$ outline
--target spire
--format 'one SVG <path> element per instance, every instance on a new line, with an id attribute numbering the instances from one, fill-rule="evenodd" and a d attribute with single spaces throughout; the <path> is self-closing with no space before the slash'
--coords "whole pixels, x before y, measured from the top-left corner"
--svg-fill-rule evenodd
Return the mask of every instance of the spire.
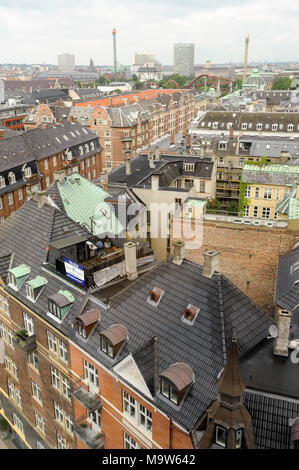
<path id="1" fill-rule="evenodd" d="M 238 352 L 237 343 L 237 338 L 234 332 L 232 339 L 232 341 L 227 360 L 226 365 L 222 374 L 218 382 L 218 387 L 221 398 L 223 395 L 231 397 L 241 397 L 245 389 L 245 385 L 241 376 L 239 364 Z"/>

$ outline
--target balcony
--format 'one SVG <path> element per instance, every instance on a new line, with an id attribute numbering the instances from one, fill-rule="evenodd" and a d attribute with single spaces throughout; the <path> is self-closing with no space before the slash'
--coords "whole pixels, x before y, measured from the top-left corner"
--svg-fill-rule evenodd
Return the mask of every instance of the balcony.
<path id="1" fill-rule="evenodd" d="M 101 399 L 99 395 L 89 392 L 84 386 L 81 379 L 73 385 L 72 388 L 71 392 L 73 396 L 83 407 L 89 411 L 87 412 L 93 412 L 99 409 L 101 409 L 102 405 Z"/>
<path id="2" fill-rule="evenodd" d="M 28 354 L 32 352 L 37 349 L 36 338 L 36 334 L 29 336 L 27 331 L 23 330 L 19 330 L 13 337 L 13 341 L 17 346 Z"/>
<path id="3" fill-rule="evenodd" d="M 129 136 L 123 136 L 120 138 L 121 142 L 132 142 L 133 140 L 133 138 Z"/>
<path id="4" fill-rule="evenodd" d="M 94 431 L 87 426 L 86 417 L 84 417 L 75 422 L 74 427 L 74 431 L 78 438 L 90 449 L 102 449 L 104 446 L 104 432 L 100 431 L 101 432 Z"/>

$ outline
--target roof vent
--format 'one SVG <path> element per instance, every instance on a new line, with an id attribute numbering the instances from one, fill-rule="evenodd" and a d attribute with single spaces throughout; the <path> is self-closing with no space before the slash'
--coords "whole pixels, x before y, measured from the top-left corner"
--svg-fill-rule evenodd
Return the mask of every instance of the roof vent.
<path id="1" fill-rule="evenodd" d="M 184 312 L 182 317 L 182 321 L 188 324 L 193 325 L 198 314 L 200 310 L 201 309 L 191 304 L 188 304 L 187 308 L 184 309 Z"/>
<path id="2" fill-rule="evenodd" d="M 157 307 L 159 304 L 165 291 L 157 287 L 153 287 L 155 288 L 149 292 L 149 296 L 147 300 L 148 303 L 153 306 Z"/>

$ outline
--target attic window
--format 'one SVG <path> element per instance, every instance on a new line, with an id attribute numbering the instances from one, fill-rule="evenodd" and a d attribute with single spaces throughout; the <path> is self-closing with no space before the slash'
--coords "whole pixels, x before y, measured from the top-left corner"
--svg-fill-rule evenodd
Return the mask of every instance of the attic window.
<path id="1" fill-rule="evenodd" d="M 127 330 L 122 324 L 116 324 L 101 332 L 100 337 L 100 344 L 101 350 L 112 358 L 114 358 L 126 339 L 127 339 L 128 334 Z"/>
<path id="2" fill-rule="evenodd" d="M 257 131 L 258 130 L 262 130 L 262 126 L 263 128 L 262 123 L 258 123 L 256 126 Z"/>
<path id="3" fill-rule="evenodd" d="M 167 369 L 160 374 L 160 390 L 161 394 L 176 404 L 180 403 L 188 387 L 193 383 L 194 377 L 193 370 L 186 363 L 179 362 L 172 365 Z"/>
<path id="4" fill-rule="evenodd" d="M 159 304 L 163 296 L 165 291 L 157 287 L 155 287 L 149 292 L 148 303 L 151 304 L 153 306 L 157 307 Z"/>
<path id="5" fill-rule="evenodd" d="M 33 301 L 36 301 L 41 292 L 43 288 L 47 283 L 48 282 L 45 278 L 41 276 L 37 276 L 37 277 L 27 282 L 26 283 L 25 288 L 26 286 L 26 294 L 27 298 Z"/>
<path id="6" fill-rule="evenodd" d="M 2 188 L 6 186 L 4 177 L 2 176 L 0 176 L 0 188 Z"/>
<path id="7" fill-rule="evenodd" d="M 8 174 L 9 184 L 14 184 L 16 182 L 16 178 L 14 173 L 12 172 L 11 172 Z"/>
<path id="8" fill-rule="evenodd" d="M 32 175 L 32 171 L 30 166 L 26 166 L 24 170 L 24 176 L 30 178 Z"/>
<path id="9" fill-rule="evenodd" d="M 8 285 L 14 289 L 17 290 L 21 287 L 27 277 L 30 273 L 31 270 L 29 266 L 28 266 L 24 264 L 16 267 L 8 271 Z"/>
<path id="10" fill-rule="evenodd" d="M 78 332 L 82 337 L 87 338 L 91 332 L 97 321 L 98 321 L 100 317 L 100 313 L 97 309 L 93 309 L 88 311 L 77 317 L 76 317 L 78 328 Z"/>
<path id="11" fill-rule="evenodd" d="M 293 131 L 294 129 L 294 125 L 292 124 L 288 124 L 287 129 L 289 131 Z"/>
<path id="12" fill-rule="evenodd" d="M 191 304 L 187 304 L 189 305 L 184 309 L 183 317 L 182 315 L 182 321 L 191 325 L 193 325 L 198 314 L 200 310 L 201 309 Z"/>
<path id="13" fill-rule="evenodd" d="M 64 290 L 60 290 L 58 293 L 53 295 L 48 298 L 48 315 L 55 320 L 62 321 L 65 316 L 66 315 L 75 299 L 72 294 L 68 291 Z"/>

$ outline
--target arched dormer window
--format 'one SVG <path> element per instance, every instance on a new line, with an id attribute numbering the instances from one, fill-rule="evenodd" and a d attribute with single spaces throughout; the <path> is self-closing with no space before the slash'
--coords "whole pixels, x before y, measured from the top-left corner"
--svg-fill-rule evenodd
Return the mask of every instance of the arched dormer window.
<path id="1" fill-rule="evenodd" d="M 293 131 L 294 129 L 294 125 L 292 124 L 288 124 L 287 129 L 289 131 Z"/>
<path id="2" fill-rule="evenodd" d="M 9 184 L 14 184 L 16 182 L 16 178 L 14 173 L 13 172 L 9 172 L 8 176 L 9 182 Z"/>
<path id="3" fill-rule="evenodd" d="M 26 166 L 24 169 L 24 177 L 29 178 L 32 176 L 32 171 L 30 166 Z"/>
<path id="4" fill-rule="evenodd" d="M 83 337 L 83 338 L 87 338 L 91 332 L 97 321 L 98 321 L 100 317 L 100 313 L 97 309 L 93 309 L 88 311 L 77 317 L 76 316 L 78 331 L 79 335 Z"/>
<path id="5" fill-rule="evenodd" d="M 4 188 L 6 185 L 5 180 L 3 176 L 0 176 L 0 188 Z"/>
<path id="6" fill-rule="evenodd" d="M 187 389 L 191 384 L 193 382 L 194 376 L 192 369 L 186 363 L 179 362 L 170 366 L 166 370 L 159 374 L 160 378 L 160 393 L 174 403 L 178 405 L 181 401 Z"/>
<path id="7" fill-rule="evenodd" d="M 116 324 L 105 330 L 100 333 L 100 345 L 102 352 L 103 352 L 112 358 L 114 358 L 126 339 L 127 339 L 128 335 L 127 329 L 122 324 Z"/>

